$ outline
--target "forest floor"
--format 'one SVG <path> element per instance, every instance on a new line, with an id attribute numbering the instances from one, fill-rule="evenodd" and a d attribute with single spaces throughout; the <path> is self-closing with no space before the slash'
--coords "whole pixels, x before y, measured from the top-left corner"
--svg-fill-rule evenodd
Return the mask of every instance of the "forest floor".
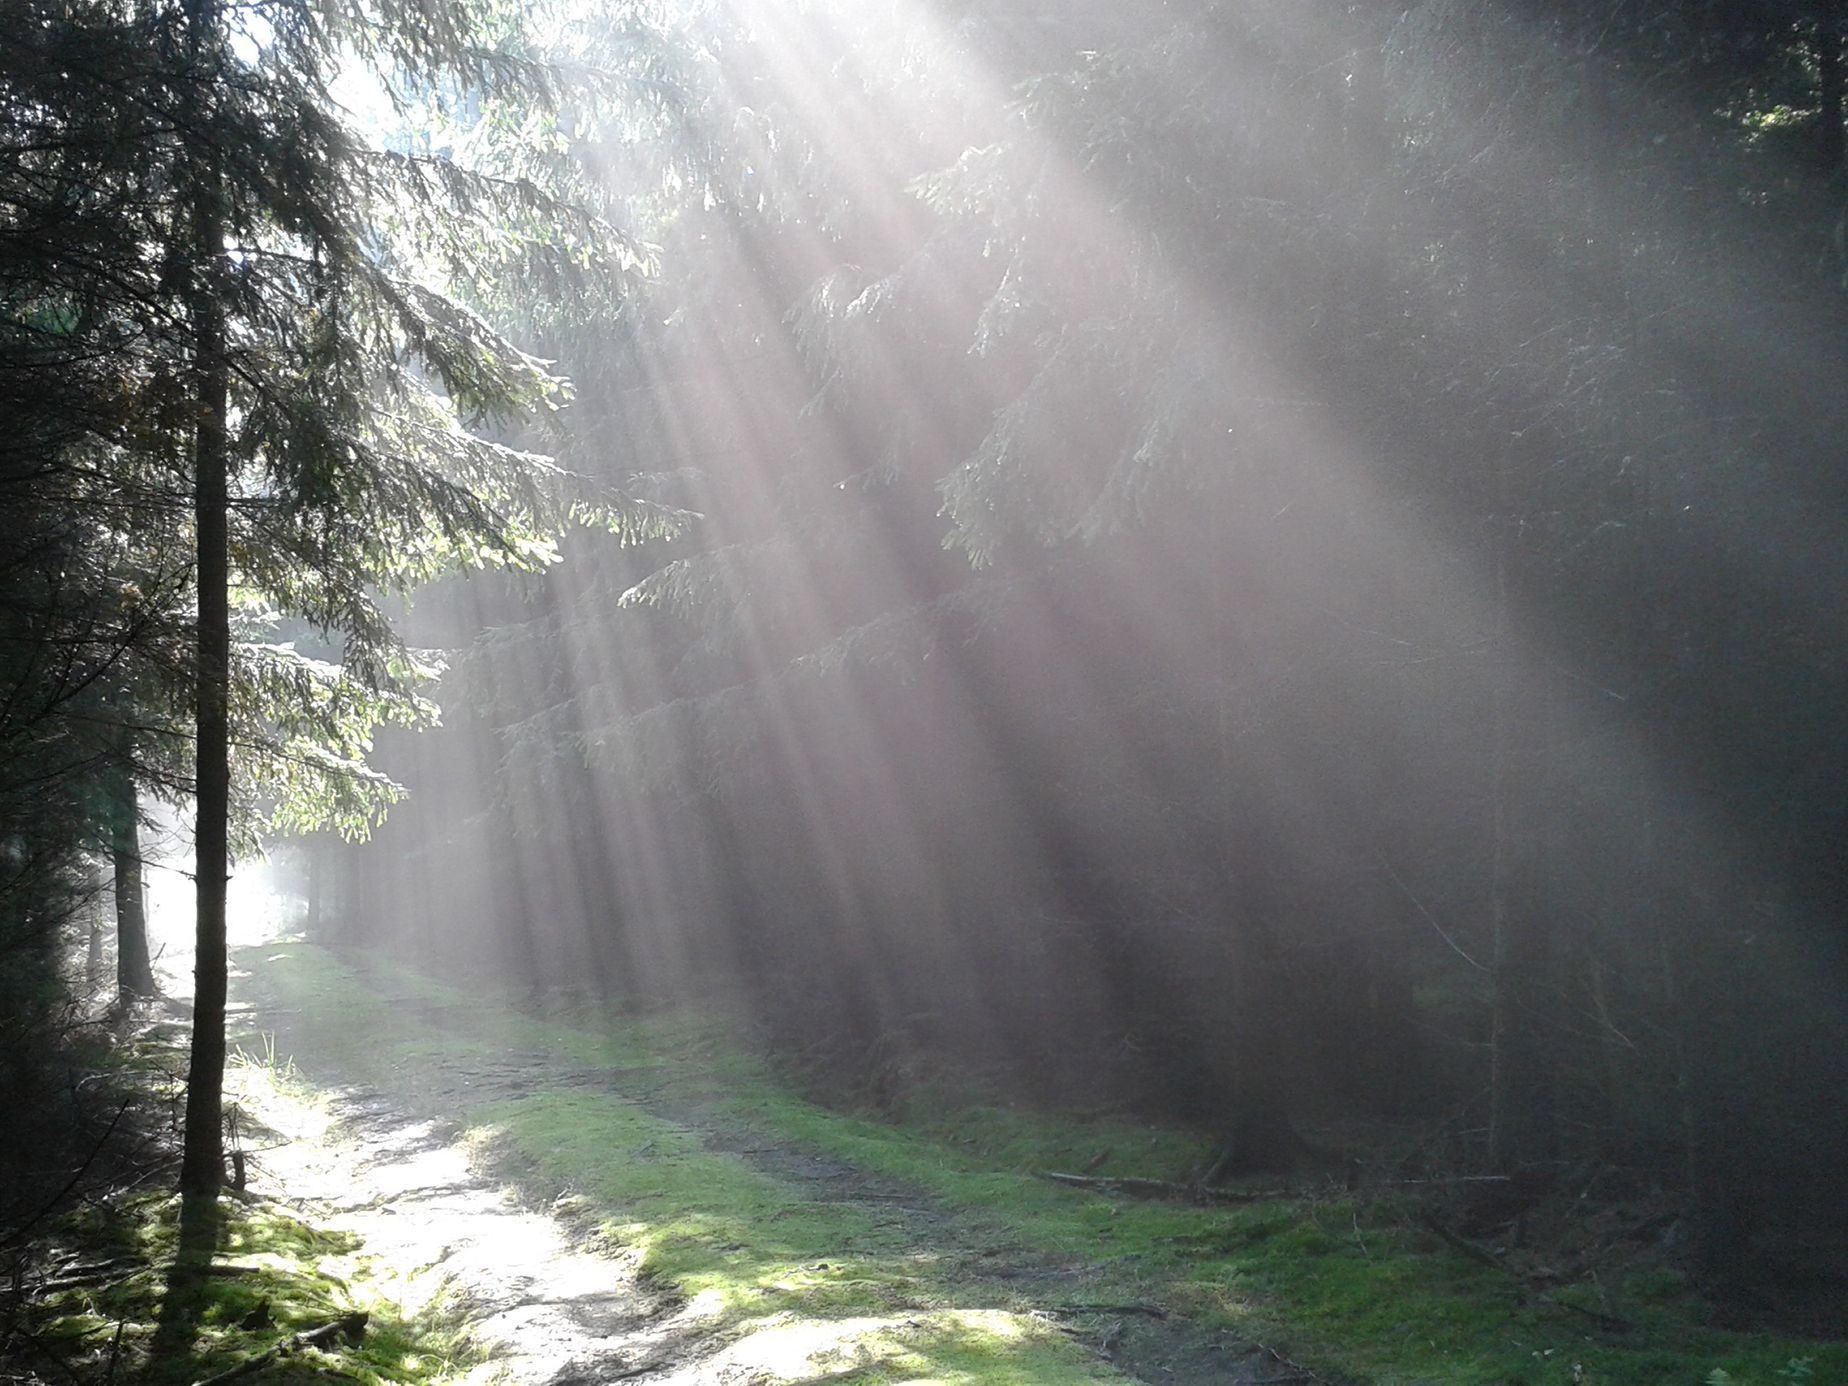
<path id="1" fill-rule="evenodd" d="M 1199 1154 L 1183 1136 L 1120 1121 L 1064 1122 L 963 1102 L 894 1122 L 820 1108 L 709 1022 L 627 1020 L 589 1012 L 541 1018 L 448 989 L 386 963 L 288 943 L 241 956 L 245 1056 L 236 1083 L 254 1190 L 285 1199 L 351 1248 L 335 1269 L 396 1322 L 444 1323 L 459 1330 L 448 1376 L 548 1386 L 626 1380 L 660 1383 L 929 1382 L 1137 1382 L 1298 1386 L 1343 1382 L 1763 1384 L 1848 1383 L 1848 1349 L 1710 1329 L 1675 1278 L 1660 1270 L 1603 1285 L 1538 1293 L 1417 1229 L 1402 1209 L 1311 1191 L 1211 1208 L 1128 1197 L 1135 1179 L 1170 1177 Z M 1130 1183 L 1088 1190 L 1056 1186 L 1035 1174 L 1088 1168 Z"/>
<path id="2" fill-rule="evenodd" d="M 403 994 L 406 977 L 354 972 L 339 1001 L 320 987 L 325 961 L 270 948 L 243 982 L 266 1026 L 233 1077 L 255 1187 L 288 1197 L 319 1227 L 365 1248 L 369 1292 L 410 1322 L 437 1312 L 468 1329 L 460 1378 L 548 1386 L 628 1380 L 660 1383 L 902 1381 L 1058 1383 L 1132 1380 L 1249 1386 L 1330 1381 L 1258 1344 L 1190 1323 L 1151 1301 L 1102 1302 L 1123 1288 L 1095 1259 L 999 1245 L 935 1194 L 758 1127 L 699 1092 L 669 1092 L 656 1066 L 588 1067 L 547 1049 L 500 1050 L 413 1034 L 427 1027 L 467 1030 L 482 1010 Z M 601 1160 L 652 1170 L 617 1200 L 579 1191 L 560 1175 L 587 1138 Z M 361 1033 L 321 1003 L 345 1008 L 362 978 L 389 1007 L 388 1034 Z M 536 1109 L 507 1129 L 510 1105 Z"/>

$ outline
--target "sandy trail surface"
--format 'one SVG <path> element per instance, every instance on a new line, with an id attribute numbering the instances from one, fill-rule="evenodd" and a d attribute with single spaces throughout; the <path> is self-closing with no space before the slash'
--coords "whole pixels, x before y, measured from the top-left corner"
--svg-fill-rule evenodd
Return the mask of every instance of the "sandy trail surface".
<path id="1" fill-rule="evenodd" d="M 444 1303 L 489 1357 L 463 1379 L 554 1386 L 620 1380 L 671 1379 L 670 1362 L 685 1357 L 700 1333 L 700 1315 L 648 1289 L 625 1260 L 584 1249 L 562 1218 L 524 1203 L 515 1192 L 485 1172 L 455 1132 L 405 1111 L 395 1098 L 366 1087 L 332 1087 L 308 1099 L 286 1085 L 245 1082 L 237 1098 L 262 1129 L 252 1188 L 298 1205 L 318 1226 L 357 1237 L 362 1248 L 342 1270 L 364 1282 L 364 1294 L 394 1301 L 408 1317 Z"/>

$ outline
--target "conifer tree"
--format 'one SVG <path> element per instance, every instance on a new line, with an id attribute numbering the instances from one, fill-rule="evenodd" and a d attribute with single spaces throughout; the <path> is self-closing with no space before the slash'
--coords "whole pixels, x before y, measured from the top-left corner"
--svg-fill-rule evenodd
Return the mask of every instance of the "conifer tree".
<path id="1" fill-rule="evenodd" d="M 285 4 L 254 12 L 219 0 L 35 0 L 9 38 L 5 182 L 20 234 L 6 242 L 9 340 L 31 371 L 75 395 L 70 424 L 48 429 L 30 464 L 78 489 L 79 539 L 125 531 L 153 550 L 190 549 L 188 659 L 167 639 L 122 716 L 189 709 L 195 724 L 183 765 L 197 811 L 198 967 L 182 1180 L 189 1252 L 209 1251 L 221 1158 L 226 883 L 233 848 L 259 821 L 363 833 L 398 791 L 363 762 L 378 723 L 427 723 L 434 710 L 419 690 L 435 666 L 396 636 L 383 604 L 447 568 L 542 565 L 553 557 L 550 535 L 570 517 L 630 534 L 652 531 L 661 512 L 579 487 L 543 454 L 488 436 L 520 423 L 537 440 L 566 386 L 461 300 L 523 280 L 608 303 L 641 259 L 618 230 L 519 176 L 507 176 L 356 129 L 330 90 L 343 72 L 363 67 L 408 122 L 511 98 L 542 106 L 560 90 L 508 45 L 515 28 L 486 4 Z M 272 633 L 288 620 L 336 643 L 338 660 L 312 659 Z M 99 505 L 113 486 L 123 503 L 114 513 Z M 60 363 L 101 362 L 67 375 Z"/>

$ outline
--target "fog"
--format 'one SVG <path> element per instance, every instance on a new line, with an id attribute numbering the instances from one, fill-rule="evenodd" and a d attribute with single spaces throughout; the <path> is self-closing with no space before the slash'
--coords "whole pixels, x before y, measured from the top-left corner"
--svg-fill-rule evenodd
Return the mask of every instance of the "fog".
<path id="1" fill-rule="evenodd" d="M 367 846 L 297 848 L 324 876 L 316 936 L 391 950 L 547 1005 L 575 999 L 720 1007 L 875 1106 L 944 1065 L 1041 1104 L 1116 1104 L 1198 1124 L 1251 1169 L 1287 1160 L 1303 1126 L 1457 1114 L 1442 1140 L 1503 1165 L 1602 1150 L 1737 1191 L 1753 1167 L 1809 1187 L 1842 1137 L 1841 869 L 1842 314 L 1796 165 L 1713 114 L 1718 67 L 1652 83 L 1650 36 L 1601 33 L 1575 15 L 1428 4 L 1397 18 L 1346 5 L 973 7 L 896 4 L 687 10 L 672 141 L 646 123 L 576 134 L 626 186 L 661 269 L 623 318 L 592 329 L 538 322 L 539 348 L 577 381 L 564 463 L 692 515 L 679 539 L 632 548 L 580 531 L 542 577 L 456 580 L 421 596 L 407 623 L 413 642 L 452 651 L 440 731 L 384 738 L 378 761 L 412 792 Z"/>

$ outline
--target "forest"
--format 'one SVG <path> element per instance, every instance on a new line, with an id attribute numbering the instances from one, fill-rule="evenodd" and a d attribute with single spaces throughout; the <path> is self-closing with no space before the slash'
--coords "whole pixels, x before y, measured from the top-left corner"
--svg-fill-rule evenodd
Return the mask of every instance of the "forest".
<path id="1" fill-rule="evenodd" d="M 9 1382 L 1095 1382 L 1848 1384 L 1848 0 L 5 0 L 0 9 L 0 1137 L 0 1379 Z"/>

